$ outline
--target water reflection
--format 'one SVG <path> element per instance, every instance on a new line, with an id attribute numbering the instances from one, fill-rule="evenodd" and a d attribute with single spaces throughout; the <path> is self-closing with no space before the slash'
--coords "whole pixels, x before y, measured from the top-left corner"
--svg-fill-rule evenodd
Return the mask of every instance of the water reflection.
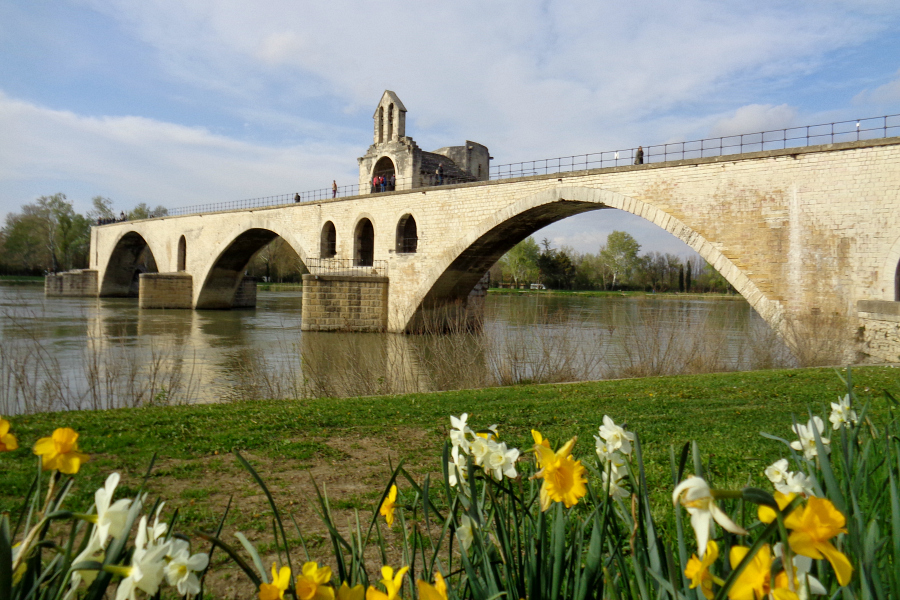
<path id="1" fill-rule="evenodd" d="M 140 310 L 135 299 L 44 298 L 41 287 L 0 286 L 0 413 L 9 414 L 33 410 L 99 408 L 152 403 L 204 402 L 271 397 L 346 396 L 415 392 L 536 381 L 553 381 L 756 367 L 765 362 L 790 360 L 773 356 L 773 335 L 743 300 L 665 297 L 636 298 L 534 295 L 488 296 L 484 334 L 421 335 L 316 333 L 300 333 L 300 292 L 260 292 L 257 309 L 224 311 Z"/>

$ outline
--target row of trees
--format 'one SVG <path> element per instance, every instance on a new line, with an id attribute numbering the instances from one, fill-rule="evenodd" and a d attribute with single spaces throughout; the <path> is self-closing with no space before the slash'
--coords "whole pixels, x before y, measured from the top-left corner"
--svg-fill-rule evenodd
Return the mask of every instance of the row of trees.
<path id="1" fill-rule="evenodd" d="M 625 290 L 715 292 L 734 292 L 732 286 L 714 269 L 698 256 L 686 259 L 667 253 L 652 252 L 640 255 L 641 246 L 630 234 L 620 231 L 610 233 L 605 244 L 601 245 L 597 254 L 579 253 L 568 247 L 553 248 L 545 238 L 540 245 L 531 237 L 518 244 L 503 257 L 492 270 L 492 280 L 519 286 L 532 283 L 540 283 L 551 289 L 576 290 Z"/>
<path id="2" fill-rule="evenodd" d="M 0 231 L 0 274 L 39 274 L 87 267 L 89 262 L 90 228 L 92 224 L 126 218 L 130 220 L 166 215 L 168 210 L 161 206 L 152 209 L 143 202 L 130 211 L 115 213 L 110 199 L 99 196 L 92 198 L 92 209 L 84 215 L 77 213 L 65 194 L 58 193 L 51 196 L 43 196 L 21 208 L 20 212 L 7 214 L 4 225 Z"/>

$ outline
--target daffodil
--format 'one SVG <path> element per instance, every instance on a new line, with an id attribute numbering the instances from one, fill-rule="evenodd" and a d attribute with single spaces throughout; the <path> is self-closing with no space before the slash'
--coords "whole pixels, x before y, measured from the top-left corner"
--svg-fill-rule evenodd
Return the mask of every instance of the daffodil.
<path id="1" fill-rule="evenodd" d="M 272 564 L 272 583 L 261 583 L 258 595 L 259 600 L 284 600 L 284 594 L 287 590 L 290 584 L 291 571 L 289 567 L 285 566 L 278 570 L 275 563 Z"/>
<path id="2" fill-rule="evenodd" d="M 817 431 L 826 453 L 830 453 L 830 439 L 822 436 L 824 429 L 824 424 L 821 418 L 814 416 L 805 426 L 798 424 L 793 425 L 792 430 L 798 435 L 799 440 L 791 443 L 791 448 L 799 451 L 803 451 L 805 458 L 809 460 L 818 456 L 818 450 L 816 444 L 814 431 Z"/>
<path id="3" fill-rule="evenodd" d="M 626 432 L 623 427 L 616 425 L 614 421 L 608 416 L 604 414 L 603 423 L 599 428 L 599 437 L 605 440 L 607 447 L 610 452 L 615 451 L 620 451 L 625 454 L 630 454 L 632 449 L 631 444 L 635 438 L 634 433 Z"/>
<path id="4" fill-rule="evenodd" d="M 779 542 L 774 545 L 773 549 L 776 557 L 781 559 L 786 571 L 782 571 L 775 577 L 775 589 L 788 589 L 797 593 L 799 597 L 807 598 L 810 594 L 821 595 L 827 595 L 827 591 L 820 581 L 811 575 L 812 561 L 809 557 L 793 554 L 789 563 L 784 555 L 783 545 Z M 792 571 L 794 579 L 791 583 L 788 578 L 788 570 Z"/>
<path id="5" fill-rule="evenodd" d="M 0 417 L 0 452 L 16 450 L 19 446 L 15 435 L 9 433 L 10 427 L 10 422 Z"/>
<path id="6" fill-rule="evenodd" d="M 169 561 L 165 568 L 165 576 L 168 584 L 177 588 L 179 595 L 196 596 L 200 591 L 200 583 L 197 574 L 205 569 L 209 563 L 209 555 L 204 553 L 191 554 L 188 542 L 180 539 L 173 539 L 168 557 Z"/>
<path id="7" fill-rule="evenodd" d="M 388 526 L 392 526 L 394 520 L 395 504 L 397 496 L 397 489 L 396 485 L 392 485 L 387 497 L 386 497 L 381 505 L 379 512 L 382 516 L 384 516 Z"/>
<path id="8" fill-rule="evenodd" d="M 840 533 L 846 533 L 846 519 L 829 500 L 810 497 L 805 506 L 795 509 L 785 520 L 785 526 L 791 530 L 788 540 L 791 550 L 797 554 L 816 559 L 826 558 L 835 570 L 840 585 L 845 586 L 850 580 L 853 569 L 847 557 L 829 541 Z"/>
<path id="9" fill-rule="evenodd" d="M 541 507 L 543 511 L 548 510 L 552 502 L 563 502 L 567 508 L 576 505 L 579 499 L 587 494 L 585 483 L 585 467 L 571 456 L 571 450 L 578 438 L 572 438 L 555 453 L 544 445 L 535 445 L 534 450 L 540 454 L 539 461 L 543 468 L 532 477 L 544 479 L 540 492 Z"/>
<path id="10" fill-rule="evenodd" d="M 316 562 L 306 562 L 302 568 L 302 574 L 296 578 L 296 592 L 299 600 L 334 600 L 335 596 L 334 588 L 327 584 L 331 581 L 332 573 L 330 567 L 326 566 L 320 568 Z"/>
<path id="11" fill-rule="evenodd" d="M 493 443 L 489 451 L 484 460 L 483 468 L 487 472 L 496 480 L 501 481 L 505 475 L 508 479 L 517 477 L 515 465 L 519 455 L 519 450 L 515 448 L 511 449 L 507 449 L 506 444 L 502 442 L 498 444 Z"/>
<path id="12" fill-rule="evenodd" d="M 691 580 L 690 587 L 692 590 L 699 586 L 701 591 L 706 598 L 710 600 L 714 599 L 713 583 L 720 585 L 724 582 L 710 573 L 709 568 L 718 558 L 719 554 L 719 550 L 715 541 L 710 540 L 707 544 L 706 550 L 702 559 L 694 555 L 689 559 L 684 572 L 686 577 Z"/>
<path id="13" fill-rule="evenodd" d="M 467 425 L 468 413 L 463 413 L 459 418 L 452 416 L 450 418 L 452 428 L 450 434 L 451 442 L 453 446 L 462 448 L 464 452 L 468 452 L 469 444 L 466 435 L 471 432 Z"/>
<path id="14" fill-rule="evenodd" d="M 541 433 L 536 430 L 532 429 L 531 432 L 535 445 L 540 445 L 550 449 L 550 444 L 549 439 L 543 437 Z M 537 467 L 541 469 L 540 456 L 539 452 L 535 449 L 535 455 L 537 463 Z"/>
<path id="15" fill-rule="evenodd" d="M 764 473 L 773 485 L 777 485 L 783 483 L 785 480 L 789 471 L 789 462 L 785 459 L 780 459 L 765 469 Z"/>
<path id="16" fill-rule="evenodd" d="M 456 532 L 457 537 L 464 551 L 467 551 L 471 544 L 474 538 L 473 531 L 473 527 L 475 527 L 475 521 L 466 515 L 462 515 L 460 519 L 460 525 L 457 527 Z"/>
<path id="17" fill-rule="evenodd" d="M 772 523 L 776 518 L 776 512 L 772 507 L 760 504 L 757 510 L 759 520 L 764 523 Z M 773 495 L 780 510 L 784 510 L 795 498 L 797 494 L 791 493 L 787 494 L 777 491 Z"/>
<path id="18" fill-rule="evenodd" d="M 467 474 L 467 462 L 465 457 L 460 452 L 460 446 L 454 446 L 451 451 L 451 459 L 448 463 L 448 481 L 451 486 L 455 486 L 458 482 L 465 487 L 466 482 L 465 478 Z"/>
<path id="19" fill-rule="evenodd" d="M 364 600 L 366 595 L 365 589 L 363 585 L 359 584 L 351 588 L 345 580 L 336 593 L 337 600 Z"/>
<path id="20" fill-rule="evenodd" d="M 673 504 L 681 503 L 691 516 L 691 523 L 698 541 L 698 553 L 703 557 L 712 530 L 714 521 L 730 532 L 741 535 L 747 535 L 747 531 L 735 523 L 716 505 L 709 486 L 701 477 L 690 476 L 677 486 L 673 492 Z"/>
<path id="21" fill-rule="evenodd" d="M 113 496 L 120 479 L 119 473 L 114 472 L 108 476 L 103 487 L 98 489 L 95 493 L 95 502 L 96 514 L 84 517 L 87 520 L 93 522 L 96 526 L 93 535 L 96 539 L 98 548 L 105 549 L 109 538 L 119 538 L 124 534 L 129 510 L 131 503 L 130 499 L 121 499 L 113 503 Z"/>
<path id="22" fill-rule="evenodd" d="M 851 407 L 849 393 L 842 398 L 838 398 L 838 403 L 831 403 L 831 407 L 832 411 L 828 419 L 832 424 L 834 430 L 839 430 L 842 424 L 848 424 L 846 425 L 856 424 L 858 420 L 856 412 Z"/>
<path id="23" fill-rule="evenodd" d="M 80 468 L 81 464 L 90 460 L 88 455 L 78 451 L 77 441 L 79 434 L 70 428 L 57 428 L 51 437 L 40 438 L 34 447 L 34 454 L 42 456 L 42 469 L 47 470 L 57 470 L 65 474 L 76 474 Z"/>
<path id="24" fill-rule="evenodd" d="M 381 570 L 382 574 L 382 578 L 381 583 L 384 585 L 386 592 L 382 592 L 374 587 L 370 586 L 366 593 L 366 600 L 394 600 L 398 598 L 401 590 L 403 577 L 408 570 L 408 567 L 402 567 L 395 575 L 391 566 L 383 566 Z"/>
<path id="25" fill-rule="evenodd" d="M 610 472 L 604 471 L 601 476 L 601 485 L 604 490 L 608 490 L 609 497 L 623 499 L 630 497 L 630 492 L 621 486 L 622 478 L 618 477 L 614 471 Z"/>
<path id="26" fill-rule="evenodd" d="M 438 571 L 434 573 L 435 582 L 434 586 L 422 580 L 416 581 L 420 600 L 448 600 L 446 585 L 442 576 Z"/>
<path id="27" fill-rule="evenodd" d="M 470 444 L 469 451 L 472 457 L 473 461 L 477 466 L 481 466 L 485 458 L 491 449 L 491 445 L 488 439 L 480 437 L 475 437 Z"/>
<path id="28" fill-rule="evenodd" d="M 813 482 L 812 478 L 807 476 L 800 472 L 788 472 L 783 482 L 775 485 L 776 490 L 782 493 L 787 494 L 793 493 L 808 496 L 814 495 Z"/>
<path id="29" fill-rule="evenodd" d="M 126 576 L 119 584 L 116 595 L 116 600 L 136 600 L 138 589 L 151 597 L 156 594 L 165 575 L 164 571 L 166 566 L 165 559 L 170 547 L 170 543 L 154 544 L 148 538 L 147 517 L 143 516 L 139 524 L 130 566 L 122 569 L 122 574 Z"/>
<path id="30" fill-rule="evenodd" d="M 770 547 L 766 544 L 760 548 L 735 581 L 728 593 L 728 598 L 732 600 L 761 600 L 767 597 L 771 589 L 771 576 L 772 556 Z M 732 569 L 736 568 L 748 553 L 751 548 L 740 546 L 733 546 L 729 556 Z"/>

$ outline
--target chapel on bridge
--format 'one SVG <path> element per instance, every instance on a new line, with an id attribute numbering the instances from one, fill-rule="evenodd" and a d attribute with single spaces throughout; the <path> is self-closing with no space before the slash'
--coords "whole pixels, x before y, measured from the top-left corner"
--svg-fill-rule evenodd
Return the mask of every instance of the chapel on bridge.
<path id="1" fill-rule="evenodd" d="M 430 152 L 422 151 L 412 138 L 406 135 L 406 108 L 394 92 L 386 89 L 374 113 L 374 143 L 369 148 L 365 156 L 358 158 L 360 193 L 387 191 L 488 180 L 490 155 L 487 146 L 466 140 L 465 145 L 444 147 Z M 372 184 L 375 177 L 384 177 L 386 182 L 384 190 Z M 390 181 L 395 181 L 392 189 Z"/>

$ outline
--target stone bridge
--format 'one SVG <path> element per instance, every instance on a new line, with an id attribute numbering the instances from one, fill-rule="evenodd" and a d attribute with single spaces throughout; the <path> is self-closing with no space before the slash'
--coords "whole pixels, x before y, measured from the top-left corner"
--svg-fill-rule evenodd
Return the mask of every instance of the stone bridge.
<path id="1" fill-rule="evenodd" d="M 304 277 L 303 329 L 412 331 L 426 324 L 477 312 L 477 286 L 489 268 L 514 245 L 548 224 L 589 210 L 616 209 L 636 214 L 684 241 L 724 276 L 764 319 L 778 328 L 788 315 L 833 315 L 850 319 L 868 353 L 896 362 L 900 358 L 900 138 L 891 138 L 425 188 L 252 209 L 150 219 L 93 227 L 89 268 L 80 288 L 104 296 L 135 295 L 139 255 L 149 252 L 158 274 L 140 276 L 141 307 L 219 309 L 255 304 L 255 287 L 244 282 L 244 271 L 253 254 L 279 235 L 313 271 Z"/>

